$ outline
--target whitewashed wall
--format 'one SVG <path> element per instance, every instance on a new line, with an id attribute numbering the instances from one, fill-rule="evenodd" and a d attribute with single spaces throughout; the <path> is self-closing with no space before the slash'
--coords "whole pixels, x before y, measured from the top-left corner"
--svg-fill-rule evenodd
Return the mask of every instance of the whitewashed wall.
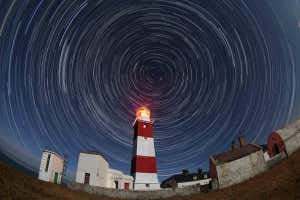
<path id="1" fill-rule="evenodd" d="M 118 189 L 125 189 L 125 183 L 128 183 L 129 185 L 129 189 L 133 189 L 133 177 L 131 176 L 125 175 L 120 171 L 112 169 L 109 169 L 108 172 L 107 184 L 107 188 L 115 188 L 115 181 L 118 181 Z"/>
<path id="2" fill-rule="evenodd" d="M 85 173 L 90 173 L 90 179 L 89 184 L 93 186 L 94 186 L 106 187 L 107 179 L 107 174 L 109 166 L 107 162 L 101 155 L 95 154 L 80 153 L 79 157 L 77 170 L 76 177 L 76 182 L 80 183 L 84 183 L 85 175 Z"/>
<path id="3" fill-rule="evenodd" d="M 156 190 L 160 190 L 161 188 L 160 189 L 160 184 L 158 183 L 147 183 L 149 186 L 150 187 L 145 187 L 145 185 L 146 183 L 134 183 L 134 190 L 145 191 Z"/>
<path id="4" fill-rule="evenodd" d="M 40 166 L 39 177 L 37 177 L 41 180 L 54 183 L 54 175 L 56 171 L 58 174 L 57 184 L 61 184 L 63 174 L 64 164 L 64 159 L 53 152 L 49 151 L 44 151 L 42 155 L 42 157 Z M 49 155 L 50 155 L 50 159 L 48 167 L 48 171 L 46 171 L 46 167 L 48 156 Z"/>
<path id="5" fill-rule="evenodd" d="M 270 160 L 270 157 L 267 151 L 265 152 L 264 153 L 264 158 L 266 162 Z"/>
<path id="6" fill-rule="evenodd" d="M 160 185 L 158 179 L 157 173 L 144 173 L 136 172 L 135 175 L 134 190 L 158 190 L 160 189 Z M 146 188 L 146 183 L 149 186 L 147 187 Z"/>
<path id="7" fill-rule="evenodd" d="M 189 186 L 200 185 L 208 185 L 210 183 L 211 179 L 212 178 L 207 178 L 209 179 L 198 180 L 196 181 L 184 182 L 176 184 L 178 185 L 178 188 L 191 187 Z"/>
<path id="8" fill-rule="evenodd" d="M 266 170 L 268 168 L 267 167 L 262 150 L 261 150 L 241 158 L 237 160 L 219 165 L 216 166 L 217 173 L 219 186 L 221 188 L 227 187 L 231 185 L 239 183 L 248 179 Z"/>
<path id="9" fill-rule="evenodd" d="M 296 151 L 300 148 L 300 120 L 298 120 L 290 124 L 285 128 L 275 131 L 275 132 L 279 134 L 283 141 L 285 145 L 288 155 L 290 155 Z"/>

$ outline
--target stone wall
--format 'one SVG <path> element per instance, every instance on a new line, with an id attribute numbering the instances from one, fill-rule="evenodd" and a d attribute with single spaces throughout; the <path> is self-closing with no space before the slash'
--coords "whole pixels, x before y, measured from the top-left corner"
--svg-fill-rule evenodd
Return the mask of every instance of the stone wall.
<path id="1" fill-rule="evenodd" d="M 270 168 L 282 161 L 282 160 L 287 158 L 287 156 L 285 152 L 282 152 L 278 154 L 273 157 L 267 161 L 267 165 L 269 169 Z"/>
<path id="2" fill-rule="evenodd" d="M 152 199 L 160 199 L 175 196 L 185 196 L 193 194 L 201 192 L 200 191 L 200 186 L 193 186 L 184 188 L 168 189 L 164 189 L 152 191 L 142 191 L 124 190 L 110 189 L 108 188 L 96 187 L 88 185 L 81 184 L 74 182 L 69 182 L 67 186 L 71 189 L 74 190 L 78 190 L 83 191 L 101 196 L 105 196 L 114 198 L 127 199 L 141 199 L 145 200 Z"/>

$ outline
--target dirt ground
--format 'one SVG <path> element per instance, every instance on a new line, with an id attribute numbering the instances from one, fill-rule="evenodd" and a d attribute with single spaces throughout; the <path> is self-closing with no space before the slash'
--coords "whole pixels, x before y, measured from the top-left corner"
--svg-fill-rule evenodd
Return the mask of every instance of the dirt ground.
<path id="1" fill-rule="evenodd" d="M 243 183 L 214 192 L 204 193 L 183 197 L 174 197 L 167 200 L 177 200 L 181 199 L 190 200 L 207 200 L 216 199 L 220 200 L 225 199 L 237 200 L 244 199 L 252 199 L 289 200 L 300 199 L 300 151 L 299 151 L 286 160 L 275 166 L 270 170 Z M 64 199 L 68 200 L 72 199 L 77 200 L 114 200 L 111 198 L 103 197 L 92 195 L 82 192 L 72 191 L 62 186 L 40 181 L 32 177 L 20 173 L 0 162 L 0 200 L 7 200 L 28 199 L 33 200 L 38 199 L 45 200 Z"/>
<path id="2" fill-rule="evenodd" d="M 114 200 L 111 198 L 101 197 L 83 192 L 75 191 L 70 190 L 63 186 L 45 182 L 32 177 L 21 173 L 6 165 L 0 162 L 0 200 L 45 200 L 100 200 L 98 199 L 105 200 Z"/>

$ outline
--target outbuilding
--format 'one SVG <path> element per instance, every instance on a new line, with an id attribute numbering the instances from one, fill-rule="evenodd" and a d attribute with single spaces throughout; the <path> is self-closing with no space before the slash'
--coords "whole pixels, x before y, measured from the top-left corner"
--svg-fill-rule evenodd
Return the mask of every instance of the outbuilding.
<path id="1" fill-rule="evenodd" d="M 284 128 L 277 130 L 271 133 L 268 138 L 268 144 L 267 142 L 268 147 L 268 151 L 269 155 L 271 158 L 279 154 L 284 154 L 287 156 L 291 155 L 294 152 L 300 148 L 300 120 L 298 120 L 288 125 Z"/>
<path id="2" fill-rule="evenodd" d="M 189 171 L 187 170 L 183 170 L 181 174 L 175 174 L 161 182 L 161 188 L 182 188 L 192 186 L 196 186 L 194 185 L 201 186 L 207 186 L 209 185 L 211 180 L 209 177 L 208 173 L 204 172 L 200 169 L 199 168 L 198 173 L 189 173 Z"/>
<path id="3" fill-rule="evenodd" d="M 133 189 L 133 177 L 124 174 L 120 171 L 114 169 L 110 169 L 108 162 L 103 155 L 97 152 L 81 152 L 79 156 L 78 165 L 76 176 L 76 182 L 84 184 L 88 184 L 92 186 L 96 186 L 109 188 L 122 189 Z"/>
<path id="4" fill-rule="evenodd" d="M 132 189 L 133 184 L 133 177 L 128 175 L 123 174 L 121 171 L 113 169 L 108 169 L 107 187 L 109 188 L 122 189 Z"/>
<path id="5" fill-rule="evenodd" d="M 246 144 L 246 141 L 244 137 L 239 137 L 240 147 L 238 147 L 234 142 L 232 145 L 232 150 L 228 152 L 223 153 L 216 155 L 210 157 L 210 175 L 214 183 L 216 182 L 218 186 L 212 186 L 215 188 L 222 188 L 230 186 L 239 183 L 248 179 L 266 170 L 267 166 L 265 161 L 263 152 L 261 147 L 257 145 L 253 144 Z"/>
<path id="6" fill-rule="evenodd" d="M 41 162 L 40 165 L 39 175 L 38 179 L 45 181 L 50 182 L 57 184 L 61 184 L 63 175 L 64 175 L 65 163 L 65 161 L 63 157 L 56 153 L 52 151 L 46 150 L 43 151 Z"/>

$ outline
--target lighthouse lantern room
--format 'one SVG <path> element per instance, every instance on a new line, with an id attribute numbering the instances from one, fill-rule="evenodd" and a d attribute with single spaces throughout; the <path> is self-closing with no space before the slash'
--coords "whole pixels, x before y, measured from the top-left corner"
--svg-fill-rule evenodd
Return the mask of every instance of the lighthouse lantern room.
<path id="1" fill-rule="evenodd" d="M 136 112 L 136 118 L 133 124 L 134 132 L 134 147 L 132 164 L 131 169 L 132 176 L 134 177 L 134 190 L 155 190 L 160 189 L 157 173 L 155 152 L 154 145 L 154 140 L 152 128 L 154 121 L 150 119 L 150 110 L 145 107 L 139 107 Z"/>

